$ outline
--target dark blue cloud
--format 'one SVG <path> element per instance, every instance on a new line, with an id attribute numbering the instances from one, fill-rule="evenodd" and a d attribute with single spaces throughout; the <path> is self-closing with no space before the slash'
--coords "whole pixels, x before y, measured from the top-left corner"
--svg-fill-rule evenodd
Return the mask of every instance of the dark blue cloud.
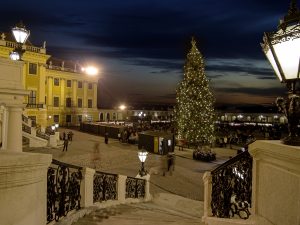
<path id="1" fill-rule="evenodd" d="M 186 55 L 190 47 L 191 36 L 195 36 L 200 50 L 205 57 L 207 64 L 206 68 L 209 78 L 213 80 L 221 78 L 225 73 L 237 74 L 237 76 L 252 75 L 260 82 L 267 82 L 276 78 L 271 68 L 247 65 L 246 60 L 254 60 L 266 61 L 260 46 L 262 39 L 263 32 L 275 30 L 279 20 L 287 11 L 289 3 L 285 1 L 263 0 L 246 0 L 242 1 L 230 0 L 163 0 L 130 0 L 126 1 L 118 0 L 88 0 L 42 1 L 33 0 L 23 1 L 18 0 L 1 2 L 0 15 L 0 31 L 7 31 L 21 19 L 31 31 L 30 41 L 39 46 L 46 39 L 48 53 L 60 58 L 83 61 L 92 59 L 101 63 L 108 59 L 117 61 L 114 65 L 106 65 L 106 73 L 110 75 L 116 73 L 116 64 L 119 64 L 120 83 L 132 76 L 132 72 L 138 67 L 145 68 L 143 76 L 151 74 L 161 74 L 162 78 L 170 77 L 170 83 L 175 83 L 174 78 L 179 82 L 182 77 L 177 75 L 183 72 L 183 66 Z M 225 61 L 229 59 L 245 59 L 241 65 L 209 64 L 215 57 Z M 107 85 L 107 90 L 120 89 L 110 76 L 106 76 L 103 80 Z M 253 89 L 243 89 L 243 93 L 269 95 L 253 86 Z M 136 95 L 136 99 L 146 97 L 142 91 Z M 111 99 L 115 98 L 114 93 L 103 94 Z M 130 96 L 130 90 L 127 91 L 123 96 Z M 230 93 L 230 90 L 218 90 Z M 171 90 L 166 90 L 167 97 Z M 238 78 L 234 82 L 238 83 Z"/>

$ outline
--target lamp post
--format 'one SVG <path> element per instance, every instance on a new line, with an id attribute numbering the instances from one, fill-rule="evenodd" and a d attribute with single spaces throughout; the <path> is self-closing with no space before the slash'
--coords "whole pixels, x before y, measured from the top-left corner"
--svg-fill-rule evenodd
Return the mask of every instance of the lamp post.
<path id="1" fill-rule="evenodd" d="M 146 151 L 142 148 L 142 151 L 139 151 L 138 154 L 139 159 L 141 162 L 141 169 L 139 171 L 139 175 L 142 177 L 146 175 L 147 173 L 147 172 L 144 168 L 144 163 L 146 160 L 148 152 Z"/>
<path id="2" fill-rule="evenodd" d="M 13 60 L 21 60 L 22 56 L 24 52 L 23 48 L 23 44 L 25 43 L 28 38 L 30 34 L 30 31 L 26 29 L 23 23 L 21 22 L 20 21 L 13 29 L 12 27 L 12 32 L 15 39 L 17 43 L 15 48 L 10 54 L 10 58 Z"/>
<path id="3" fill-rule="evenodd" d="M 299 75 L 300 69 L 300 13 L 295 0 L 291 0 L 290 6 L 287 14 L 279 23 L 277 31 L 271 32 L 265 32 L 263 38 L 262 48 L 266 56 L 273 68 L 280 81 L 285 84 L 288 89 L 288 96 L 285 100 L 283 97 L 277 97 L 276 104 L 278 107 L 280 112 L 284 113 L 288 120 L 289 136 L 283 139 L 284 144 L 300 146 L 300 139 L 297 133 L 298 125 L 300 117 L 300 87 L 299 89 L 300 79 Z"/>

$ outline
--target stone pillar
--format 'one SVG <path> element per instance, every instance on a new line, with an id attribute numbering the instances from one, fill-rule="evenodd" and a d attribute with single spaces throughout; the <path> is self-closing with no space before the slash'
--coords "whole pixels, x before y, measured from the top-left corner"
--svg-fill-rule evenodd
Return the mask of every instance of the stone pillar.
<path id="1" fill-rule="evenodd" d="M 46 70 L 44 66 L 43 65 L 39 65 L 39 85 L 38 102 L 40 104 L 45 104 L 45 78 L 46 80 L 45 76 Z"/>
<path id="2" fill-rule="evenodd" d="M 4 107 L 3 109 L 3 113 L 2 128 L 2 149 L 7 149 L 7 141 L 8 125 L 8 112 L 7 108 Z"/>
<path id="3" fill-rule="evenodd" d="M 16 107 L 9 107 L 8 110 L 9 113 L 8 118 L 8 123 L 7 142 L 7 150 L 10 151 L 18 152 L 22 152 L 22 108 Z"/>
<path id="4" fill-rule="evenodd" d="M 81 182 L 80 193 L 81 191 L 81 207 L 88 207 L 93 205 L 93 186 L 95 170 L 90 168 L 85 167 L 83 173 L 83 179 Z"/>
<path id="5" fill-rule="evenodd" d="M 144 178 L 146 181 L 145 191 L 145 195 L 144 200 L 146 201 L 150 201 L 152 198 L 150 192 L 150 174 L 146 174 L 148 175 L 144 176 Z"/>
<path id="6" fill-rule="evenodd" d="M 61 91 L 60 89 L 61 94 L 60 99 L 60 106 L 62 107 L 64 106 L 65 98 L 65 79 L 61 78 L 60 81 L 60 85 Z"/>
<path id="7" fill-rule="evenodd" d="M 48 77 L 48 83 L 47 81 L 48 87 L 47 101 L 47 105 L 49 106 L 53 106 L 53 88 L 52 90 L 53 86 L 53 79 L 52 77 Z"/>
<path id="8" fill-rule="evenodd" d="M 88 104 L 87 91 L 88 86 L 87 88 L 88 83 L 86 81 L 85 80 L 83 83 L 83 97 L 84 95 L 83 100 L 83 108 L 87 108 Z"/>
<path id="9" fill-rule="evenodd" d="M 275 225 L 291 225 L 300 224 L 300 160 L 300 147 L 285 145 L 278 141 L 259 140 L 250 145 L 249 146 L 249 151 L 253 158 L 252 183 L 252 215 L 254 216 L 255 224 L 264 225 L 270 224 Z"/>
<path id="10" fill-rule="evenodd" d="M 93 106 L 91 107 L 96 108 L 97 108 L 97 83 L 93 83 Z"/>
<path id="11" fill-rule="evenodd" d="M 126 191 L 126 180 L 127 176 L 122 175 L 118 175 L 118 182 L 117 187 L 118 191 L 117 189 L 118 197 L 117 195 L 118 200 L 121 204 L 124 203 L 125 203 Z"/>
<path id="12" fill-rule="evenodd" d="M 43 154 L 21 153 L 5 151 L 0 151 L 0 217 L 1 219 L 0 224 L 22 225 L 26 224 L 35 225 L 45 225 L 47 221 L 47 170 L 52 160 L 52 156 L 48 154 Z"/>
<path id="13" fill-rule="evenodd" d="M 77 87 L 78 83 L 77 85 L 77 80 L 73 80 L 72 89 L 73 89 L 72 93 L 72 97 L 74 104 L 74 105 L 72 106 L 77 107 Z"/>
<path id="14" fill-rule="evenodd" d="M 211 208 L 211 204 L 212 186 L 212 180 L 211 173 L 209 172 L 205 172 L 203 176 L 204 188 L 204 212 L 203 219 L 211 216 L 212 215 Z"/>

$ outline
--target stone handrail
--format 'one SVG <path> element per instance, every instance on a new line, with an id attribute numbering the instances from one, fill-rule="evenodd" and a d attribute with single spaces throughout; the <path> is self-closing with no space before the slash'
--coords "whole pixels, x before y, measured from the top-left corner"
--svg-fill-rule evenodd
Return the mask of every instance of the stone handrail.
<path id="1" fill-rule="evenodd" d="M 25 133 L 31 134 L 31 127 L 23 123 L 22 124 L 22 131 L 27 132 Z"/>
<path id="2" fill-rule="evenodd" d="M 48 141 L 50 138 L 50 136 L 45 133 L 42 133 L 40 129 L 37 129 L 36 132 L 36 136 L 43 139 Z"/>
<path id="3" fill-rule="evenodd" d="M 28 45 L 23 45 L 23 48 L 25 48 L 27 52 L 28 51 L 38 53 L 44 53 L 44 49 L 42 48 L 37 47 Z M 16 48 L 18 44 L 14 42 L 8 41 L 6 41 L 5 46 L 11 48 Z"/>

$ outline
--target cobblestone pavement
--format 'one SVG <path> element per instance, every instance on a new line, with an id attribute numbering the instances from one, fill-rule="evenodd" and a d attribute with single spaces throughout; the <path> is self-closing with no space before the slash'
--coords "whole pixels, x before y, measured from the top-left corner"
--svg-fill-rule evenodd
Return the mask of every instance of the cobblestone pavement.
<path id="1" fill-rule="evenodd" d="M 100 171 L 111 173 L 116 173 L 131 176 L 136 176 L 140 167 L 140 163 L 137 154 L 138 149 L 137 145 L 133 145 L 125 143 L 121 143 L 115 139 L 109 139 L 107 146 L 104 142 L 104 138 L 99 136 L 89 134 L 74 130 L 71 130 L 74 134 L 73 140 L 69 146 L 67 152 L 62 152 L 62 145 L 56 148 L 24 148 L 24 151 L 49 154 L 52 154 L 54 159 L 64 162 L 81 166 L 93 168 Z M 151 183 L 150 190 L 151 194 L 164 193 L 170 193 L 196 200 L 203 200 L 203 182 L 202 178 L 205 171 L 209 171 L 213 169 L 236 154 L 236 150 L 216 148 L 214 150 L 217 154 L 217 160 L 210 163 L 192 160 L 192 151 L 187 149 L 179 152 L 176 147 L 175 152 L 176 157 L 175 162 L 175 170 L 171 173 L 167 173 L 164 177 L 162 171 L 162 156 L 154 154 L 149 154 L 145 163 L 145 167 L 151 175 Z M 59 128 L 60 132 L 70 130 Z M 98 142 L 99 148 L 94 147 Z"/>

